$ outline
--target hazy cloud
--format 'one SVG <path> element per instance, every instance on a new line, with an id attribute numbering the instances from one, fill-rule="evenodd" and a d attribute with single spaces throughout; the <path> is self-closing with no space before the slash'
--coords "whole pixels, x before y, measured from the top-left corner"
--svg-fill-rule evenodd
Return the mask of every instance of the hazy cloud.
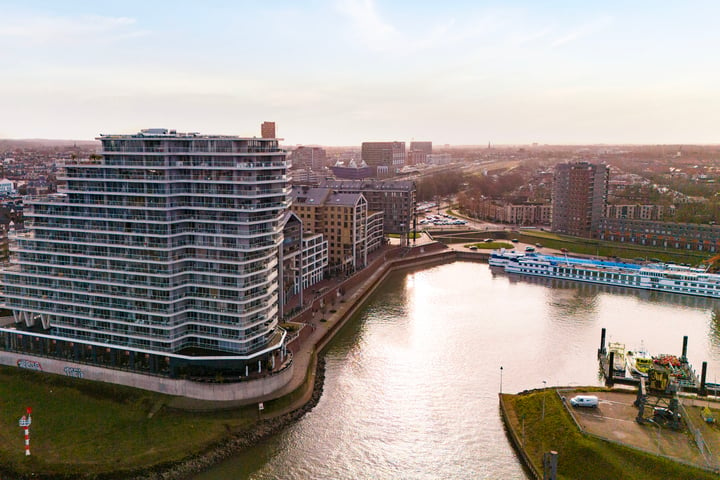
<path id="1" fill-rule="evenodd" d="M 0 16 L 0 40 L 18 40 L 32 44 L 63 43 L 85 41 L 92 39 L 119 39 L 144 35 L 148 33 L 135 28 L 136 20 L 128 17 L 109 17 L 94 15 L 85 15 L 73 17 L 66 16 L 14 15 Z"/>
<path id="2" fill-rule="evenodd" d="M 375 4 L 373 0 L 340 0 L 336 3 L 336 7 L 339 12 L 350 19 L 352 28 L 361 40 L 370 48 L 381 50 L 386 50 L 390 46 L 401 40 L 401 35 L 394 26 L 382 19 L 376 8 Z"/>
<path id="3" fill-rule="evenodd" d="M 612 19 L 609 17 L 601 17 L 589 23 L 587 23 L 578 27 L 555 39 L 551 44 L 552 47 L 556 47 L 573 42 L 581 38 L 592 35 L 605 29 L 610 24 Z"/>

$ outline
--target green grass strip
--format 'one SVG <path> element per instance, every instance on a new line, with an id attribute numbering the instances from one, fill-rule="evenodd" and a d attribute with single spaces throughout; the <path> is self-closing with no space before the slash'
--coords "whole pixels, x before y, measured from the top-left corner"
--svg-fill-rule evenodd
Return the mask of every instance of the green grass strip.
<path id="1" fill-rule="evenodd" d="M 524 444 L 526 452 L 537 471 L 542 472 L 542 457 L 544 453 L 553 450 L 558 452 L 558 478 L 566 480 L 597 480 L 620 479 L 627 480 L 672 479 L 717 480 L 717 476 L 710 472 L 689 466 L 634 449 L 586 435 L 579 431 L 562 402 L 553 390 L 516 395 L 504 395 L 510 423 L 520 439 L 524 430 Z M 543 420 L 543 397 L 545 403 Z"/>

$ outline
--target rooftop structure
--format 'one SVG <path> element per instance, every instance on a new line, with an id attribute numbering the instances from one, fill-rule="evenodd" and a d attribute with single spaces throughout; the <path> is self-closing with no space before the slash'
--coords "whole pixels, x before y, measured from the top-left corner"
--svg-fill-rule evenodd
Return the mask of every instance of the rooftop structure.
<path id="1" fill-rule="evenodd" d="M 276 138 L 276 127 L 275 122 L 269 122 L 265 121 L 261 126 L 261 134 L 262 138 L 271 139 Z"/>
<path id="2" fill-rule="evenodd" d="M 309 169 L 315 171 L 321 170 L 326 166 L 327 160 L 327 154 L 324 148 L 309 146 L 298 146 L 292 153 L 291 159 L 293 169 Z"/>

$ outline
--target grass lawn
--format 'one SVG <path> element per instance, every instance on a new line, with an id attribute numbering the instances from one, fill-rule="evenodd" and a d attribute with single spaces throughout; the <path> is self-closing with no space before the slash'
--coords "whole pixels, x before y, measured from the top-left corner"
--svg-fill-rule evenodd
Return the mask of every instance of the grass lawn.
<path id="1" fill-rule="evenodd" d="M 533 244 L 539 241 L 545 247 L 555 249 L 565 248 L 572 253 L 605 257 L 617 257 L 629 259 L 640 258 L 649 260 L 656 259 L 664 262 L 683 263 L 697 265 L 711 256 L 710 252 L 687 251 L 689 250 L 659 248 L 627 243 L 606 241 L 561 235 L 541 230 L 529 230 L 521 229 L 517 236 L 522 242 Z"/>
<path id="2" fill-rule="evenodd" d="M 589 480 L 621 479 L 626 480 L 671 479 L 717 480 L 717 476 L 709 472 L 688 466 L 630 448 L 584 435 L 579 431 L 554 390 L 548 390 L 519 395 L 504 395 L 510 423 L 521 439 L 524 425 L 524 440 L 525 450 L 538 471 L 542 473 L 542 454 L 553 449 L 558 452 L 558 478 L 566 480 L 576 479 Z M 543 398 L 545 399 L 545 416 L 542 420 Z"/>
<path id="3" fill-rule="evenodd" d="M 421 237 L 423 233 L 417 232 L 410 232 L 407 234 L 407 238 L 412 239 L 416 239 Z M 386 234 L 388 238 L 393 238 L 398 239 L 396 238 L 401 238 L 401 234 Z"/>
<path id="4" fill-rule="evenodd" d="M 46 474 L 85 475 L 142 468 L 162 463 L 177 461 L 201 452 L 228 435 L 252 427 L 259 416 L 255 405 L 228 411 L 217 411 L 210 413 L 186 412 L 161 408 L 170 398 L 159 394 L 131 388 L 47 374 L 40 374 L 8 367 L 0 367 L 0 396 L 2 400 L 0 420 L 0 468 L 24 474 Z M 18 425 L 18 420 L 26 412 L 26 407 L 32 407 L 32 423 L 30 427 L 31 457 L 24 456 L 23 430 Z M 266 403 L 265 417 L 292 400 L 286 398 Z"/>
<path id="5" fill-rule="evenodd" d="M 492 250 L 503 248 L 509 249 L 513 249 L 515 247 L 512 243 L 497 241 L 491 242 L 481 242 L 464 245 L 465 248 L 470 248 L 468 247 L 474 246 L 480 249 L 494 249 Z"/>

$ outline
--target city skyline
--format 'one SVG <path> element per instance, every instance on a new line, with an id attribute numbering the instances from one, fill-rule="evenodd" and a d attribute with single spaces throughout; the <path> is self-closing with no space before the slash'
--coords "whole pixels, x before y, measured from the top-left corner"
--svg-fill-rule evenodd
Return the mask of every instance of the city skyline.
<path id="1" fill-rule="evenodd" d="M 718 143 L 714 127 L 720 118 L 720 96 L 715 86 L 720 80 L 720 71 L 711 49 L 720 39 L 713 23 L 720 6 L 707 1 L 688 4 L 599 2 L 577 5 L 560 2 L 452 2 L 440 4 L 362 0 L 318 0 L 299 5 L 285 0 L 266 4 L 226 2 L 142 4 L 134 1 L 105 5 L 89 2 L 3 2 L 0 36 L 4 75 L 0 79 L 0 138 L 94 139 L 100 134 L 131 133 L 150 126 L 242 136 L 259 136 L 258 122 L 273 121 L 286 144 L 361 145 L 363 141 L 430 140 L 437 145 L 552 143 L 557 144 Z"/>

